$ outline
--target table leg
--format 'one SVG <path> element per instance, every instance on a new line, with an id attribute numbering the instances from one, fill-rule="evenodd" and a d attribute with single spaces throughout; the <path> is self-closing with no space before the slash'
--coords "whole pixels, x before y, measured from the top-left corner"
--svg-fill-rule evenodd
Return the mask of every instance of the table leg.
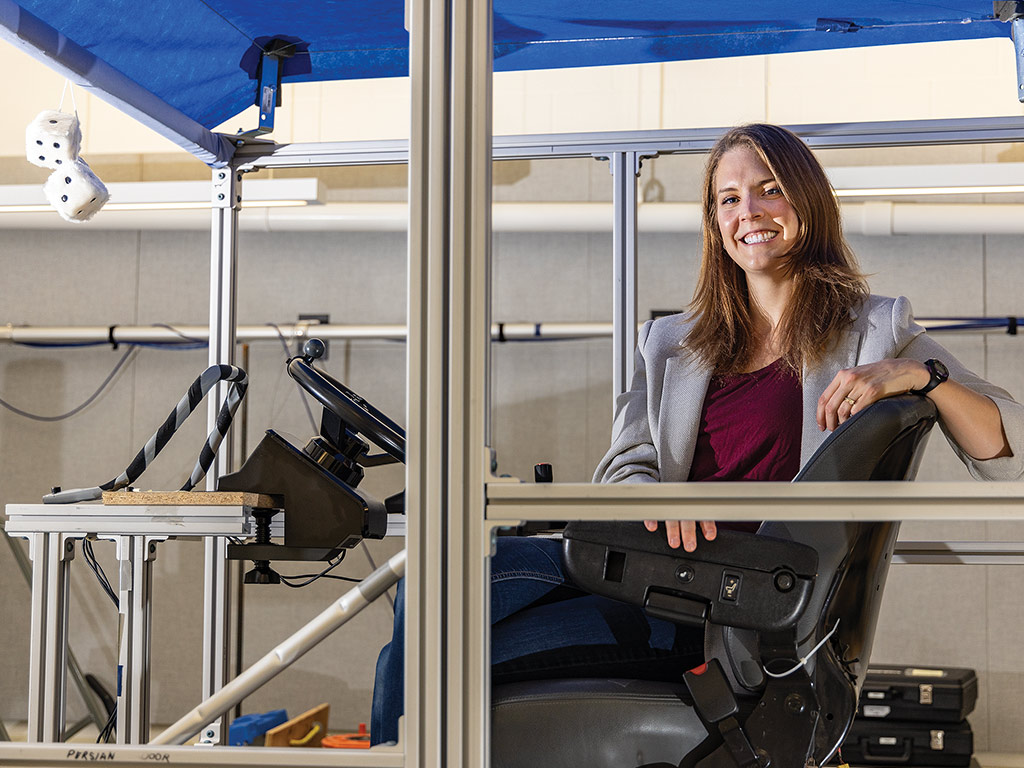
<path id="1" fill-rule="evenodd" d="M 151 605 L 152 601 L 152 563 L 155 558 L 157 540 L 142 536 L 117 536 L 117 554 L 119 565 L 119 612 L 117 718 L 117 744 L 142 744 L 149 741 L 150 714 Z"/>
<path id="2" fill-rule="evenodd" d="M 30 662 L 29 669 L 29 705 L 27 738 L 29 742 L 60 742 L 64 728 L 67 686 L 67 644 L 69 564 L 74 558 L 74 539 L 58 533 L 40 533 L 29 534 L 30 556 L 33 564 L 32 581 Z"/>

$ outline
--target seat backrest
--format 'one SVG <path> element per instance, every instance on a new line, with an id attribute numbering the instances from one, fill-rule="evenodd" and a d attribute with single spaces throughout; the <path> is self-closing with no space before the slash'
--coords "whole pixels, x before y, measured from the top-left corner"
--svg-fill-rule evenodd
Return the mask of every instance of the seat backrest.
<path id="1" fill-rule="evenodd" d="M 815 635 L 814 621 L 830 628 L 841 617 L 839 637 L 852 671 L 859 680 L 868 659 L 889 562 L 898 532 L 899 522 L 829 522 L 787 523 L 767 522 L 758 533 L 812 545 L 819 555 L 818 576 L 812 598 L 800 627 L 800 637 Z M 792 482 L 890 480 L 895 481 L 912 480 L 916 476 L 929 432 L 936 419 L 936 409 L 928 398 L 909 394 L 880 400 L 840 425 L 824 442 L 797 475 Z"/>
<path id="2" fill-rule="evenodd" d="M 927 397 L 907 394 L 880 400 L 841 424 L 822 444 L 795 477 L 793 482 L 815 481 L 911 480 L 916 476 L 920 464 L 924 442 L 936 418 L 935 406 Z"/>
<path id="3" fill-rule="evenodd" d="M 843 736 L 827 722 L 843 723 L 852 715 L 868 663 L 887 573 L 899 528 L 899 522 L 765 522 L 757 533 L 810 545 L 817 551 L 819 559 L 817 576 L 808 606 L 798 625 L 801 655 L 808 653 L 840 621 L 835 635 L 808 664 L 821 698 L 838 702 L 833 721 L 823 721 L 818 740 L 821 753 L 828 753 Z M 836 428 L 797 475 L 793 482 L 888 480 L 912 480 L 917 473 L 929 431 L 937 418 L 933 403 L 923 396 L 903 395 L 880 400 Z M 735 682 L 742 688 L 756 689 L 763 680 L 760 668 L 749 656 L 753 643 L 749 634 L 709 626 L 708 653 L 730 659 Z"/>

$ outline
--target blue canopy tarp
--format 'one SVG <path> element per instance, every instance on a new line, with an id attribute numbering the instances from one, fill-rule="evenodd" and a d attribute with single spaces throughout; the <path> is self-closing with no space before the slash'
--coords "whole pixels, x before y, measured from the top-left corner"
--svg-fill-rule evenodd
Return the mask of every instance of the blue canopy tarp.
<path id="1" fill-rule="evenodd" d="M 79 82 L 99 89 L 105 98 L 213 165 L 223 164 L 231 155 L 230 141 L 209 131 L 255 102 L 261 54 L 271 40 L 294 43 L 294 55 L 283 61 L 283 82 L 403 76 L 408 73 L 408 41 L 403 0 L 170 0 L 158 3 L 133 0 L 0 0 L 0 34 Z M 1010 35 L 1010 25 L 994 19 L 990 0 L 956 0 L 940 3 L 889 0 L 812 2 L 808 0 L 586 0 L 494 0 L 494 70 L 502 71 L 670 61 Z"/>

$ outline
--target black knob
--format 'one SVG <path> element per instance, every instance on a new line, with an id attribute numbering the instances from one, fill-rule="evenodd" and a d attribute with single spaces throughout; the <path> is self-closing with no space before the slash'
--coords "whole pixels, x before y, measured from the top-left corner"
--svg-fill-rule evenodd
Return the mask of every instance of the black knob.
<path id="1" fill-rule="evenodd" d="M 695 571 L 691 566 L 683 564 L 678 567 L 675 574 L 678 580 L 683 583 L 691 583 L 695 577 Z"/>
<path id="2" fill-rule="evenodd" d="M 549 463 L 539 463 L 534 466 L 535 483 L 549 483 L 553 482 L 553 474 L 552 465 Z"/>
<path id="3" fill-rule="evenodd" d="M 779 591 L 784 593 L 792 590 L 796 582 L 795 575 L 788 571 L 780 571 L 775 575 L 774 582 L 776 587 Z"/>
<path id="4" fill-rule="evenodd" d="M 326 345 L 322 340 L 315 338 L 311 338 L 304 343 L 302 353 L 307 362 L 321 358 L 324 354 L 326 350 Z"/>

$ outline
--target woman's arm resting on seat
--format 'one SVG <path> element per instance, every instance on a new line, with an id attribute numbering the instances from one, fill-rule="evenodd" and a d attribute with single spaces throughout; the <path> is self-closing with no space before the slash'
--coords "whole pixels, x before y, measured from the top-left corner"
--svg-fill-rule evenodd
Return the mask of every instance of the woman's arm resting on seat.
<path id="1" fill-rule="evenodd" d="M 840 371 L 820 397 L 817 409 L 817 423 L 821 429 L 833 430 L 847 419 L 882 398 L 926 387 L 930 378 L 930 371 L 922 362 L 907 358 L 884 360 Z M 991 399 L 950 378 L 926 394 L 934 403 L 947 432 L 968 455 L 977 460 L 989 460 L 1013 455 L 1005 434 L 999 409 Z"/>

